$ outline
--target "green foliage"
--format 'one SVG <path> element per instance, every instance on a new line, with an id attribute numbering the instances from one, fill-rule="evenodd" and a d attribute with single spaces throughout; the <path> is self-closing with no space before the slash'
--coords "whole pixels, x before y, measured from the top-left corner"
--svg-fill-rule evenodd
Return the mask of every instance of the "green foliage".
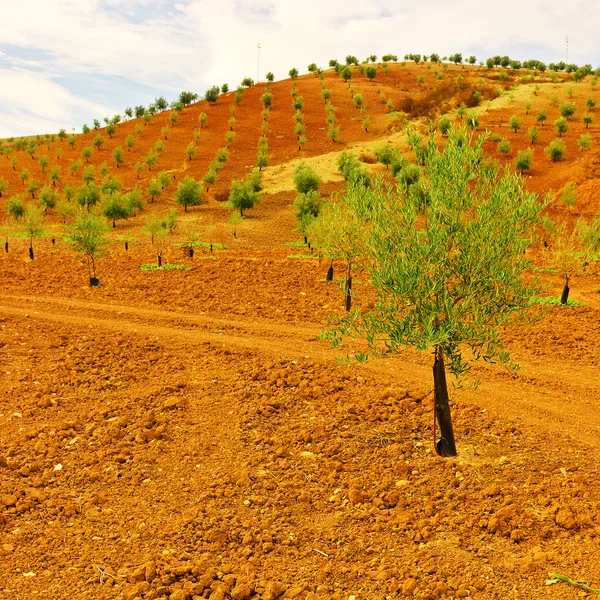
<path id="1" fill-rule="evenodd" d="M 567 132 L 566 131 L 568 130 L 568 126 L 566 118 L 562 117 L 561 117 L 554 122 L 556 132 L 559 134 L 559 137 L 562 137 L 562 134 Z"/>
<path id="2" fill-rule="evenodd" d="M 45 168 L 48 166 L 49 162 L 49 158 L 47 155 L 43 155 L 38 159 L 38 163 L 40 166 L 43 174 L 45 172 Z"/>
<path id="3" fill-rule="evenodd" d="M 116 227 L 116 220 L 124 220 L 129 218 L 131 214 L 131 207 L 127 197 L 118 192 L 107 195 L 102 211 L 102 214 L 108 219 L 112 221 L 113 228 Z"/>
<path id="4" fill-rule="evenodd" d="M 252 78 L 248 77 L 247 77 L 242 80 L 241 85 L 244 87 L 250 87 L 254 85 L 254 82 Z"/>
<path id="5" fill-rule="evenodd" d="M 298 194 L 306 194 L 313 191 L 318 191 L 321 182 L 321 178 L 317 174 L 310 166 L 305 163 L 300 163 L 294 171 L 294 182 L 295 188 Z"/>
<path id="6" fill-rule="evenodd" d="M 188 160 L 192 160 L 194 155 L 195 155 L 196 151 L 195 147 L 194 142 L 190 142 L 187 147 L 185 152 L 188 159 Z"/>
<path id="7" fill-rule="evenodd" d="M 368 66 L 365 70 L 365 76 L 371 81 L 375 78 L 377 74 L 377 70 L 376 67 L 372 66 Z"/>
<path id="8" fill-rule="evenodd" d="M 515 169 L 521 172 L 530 170 L 533 162 L 533 150 L 527 149 L 528 150 L 519 151 L 517 155 L 514 160 L 514 165 Z"/>
<path id="9" fill-rule="evenodd" d="M 564 103 L 559 106 L 559 112 L 561 116 L 567 119 L 572 116 L 575 112 L 576 108 L 575 104 L 567 102 Z"/>
<path id="10" fill-rule="evenodd" d="M 592 136 L 588 134 L 581 134 L 577 142 L 582 151 L 582 152 L 590 147 L 592 143 Z"/>
<path id="11" fill-rule="evenodd" d="M 82 176 L 82 181 L 86 182 L 84 183 L 89 183 L 95 181 L 96 176 L 95 171 L 95 167 L 92 163 L 91 165 L 87 165 L 84 169 Z"/>
<path id="12" fill-rule="evenodd" d="M 266 80 L 269 82 L 273 82 L 274 80 L 274 74 L 272 72 L 268 72 L 266 75 Z"/>
<path id="13" fill-rule="evenodd" d="M 322 99 L 326 102 L 330 99 L 331 95 L 331 93 L 329 89 L 325 88 L 323 90 L 322 88 L 321 95 Z"/>
<path id="14" fill-rule="evenodd" d="M 547 114 L 545 110 L 542 110 L 537 116 L 535 120 L 543 126 L 544 123 L 547 119 Z"/>
<path id="15" fill-rule="evenodd" d="M 150 271 L 157 270 L 191 270 L 191 267 L 187 265 L 177 264 L 167 264 L 159 266 L 153 263 L 149 264 L 144 264 L 140 266 L 140 270 L 146 270 Z"/>
<path id="16" fill-rule="evenodd" d="M 205 91 L 205 100 L 210 104 L 214 104 L 217 100 L 220 92 L 220 88 L 218 86 L 214 86 Z"/>
<path id="17" fill-rule="evenodd" d="M 32 248 L 34 238 L 45 236 L 46 228 L 43 214 L 40 208 L 32 204 L 25 205 L 24 213 L 19 222 L 20 228 L 25 236 L 29 239 L 29 247 Z"/>
<path id="18" fill-rule="evenodd" d="M 252 209 L 260 200 L 250 183 L 242 180 L 234 180 L 232 182 L 227 206 L 240 211 L 240 216 L 243 216 L 243 211 L 245 210 Z"/>
<path id="19" fill-rule="evenodd" d="M 23 198 L 21 195 L 16 195 L 9 199 L 6 206 L 8 215 L 17 221 L 24 217 L 25 213 L 25 206 Z"/>
<path id="20" fill-rule="evenodd" d="M 35 198 L 35 194 L 37 193 L 41 186 L 41 184 L 39 180 L 35 179 L 31 179 L 27 188 L 27 192 L 32 194 L 32 198 Z"/>
<path id="21" fill-rule="evenodd" d="M 85 257 L 90 277 L 96 277 L 96 266 L 95 261 L 104 254 L 108 241 L 106 237 L 107 228 L 103 221 L 96 214 L 88 212 L 82 212 L 77 219 L 74 225 L 68 227 L 68 232 L 66 240 L 75 252 Z"/>
<path id="22" fill-rule="evenodd" d="M 536 142 L 539 136 L 539 130 L 537 127 L 533 126 L 528 128 L 528 136 L 530 140 L 532 145 Z"/>
<path id="23" fill-rule="evenodd" d="M 199 206 L 202 202 L 202 190 L 200 184 L 195 181 L 193 177 L 187 176 L 179 183 L 175 196 L 176 203 L 183 207 L 186 212 L 188 206 Z"/>
<path id="24" fill-rule="evenodd" d="M 79 187 L 76 192 L 76 202 L 81 206 L 85 208 L 89 211 L 90 207 L 97 205 L 101 198 L 101 188 L 91 181 L 90 183 Z"/>
<path id="25" fill-rule="evenodd" d="M 205 112 L 201 112 L 203 113 L 200 113 L 198 118 L 200 125 L 201 128 L 203 128 L 207 121 L 208 117 L 207 113 Z"/>
<path id="26" fill-rule="evenodd" d="M 50 209 L 54 209 L 56 205 L 57 199 L 57 194 L 52 188 L 48 186 L 44 186 L 40 191 L 39 200 L 39 205 L 45 213 Z"/>
<path id="27" fill-rule="evenodd" d="M 93 146 L 100 150 L 104 142 L 104 138 L 100 135 L 97 135 L 93 138 L 92 142 Z"/>
<path id="28" fill-rule="evenodd" d="M 438 129 L 443 136 L 447 136 L 450 129 L 452 125 L 452 122 L 449 117 L 445 116 L 442 116 L 439 120 L 437 126 Z"/>
<path id="29" fill-rule="evenodd" d="M 497 146 L 497 150 L 502 153 L 504 154 L 508 154 L 510 152 L 511 148 L 511 144 L 509 140 L 505 139 L 501 139 L 498 143 Z"/>
<path id="30" fill-rule="evenodd" d="M 298 96 L 293 100 L 292 105 L 295 110 L 302 110 L 304 106 L 303 100 L 303 96 Z"/>
<path id="31" fill-rule="evenodd" d="M 270 91 L 266 91 L 262 94 L 261 98 L 261 102 L 264 108 L 269 108 L 272 104 L 273 100 L 273 96 L 271 92 Z"/>
<path id="32" fill-rule="evenodd" d="M 507 170 L 501 174 L 483 167 L 483 137 L 475 141 L 462 130 L 452 130 L 445 148 L 440 151 L 432 136 L 425 152 L 424 177 L 429 194 L 425 220 L 421 218 L 421 205 L 416 203 L 411 193 L 394 189 L 379 181 L 369 190 L 350 185 L 344 197 L 347 210 L 357 224 L 356 238 L 363 240 L 364 264 L 377 295 L 377 300 L 368 306 L 361 306 L 342 319 L 335 319 L 336 327 L 325 335 L 337 346 L 347 336 L 365 337 L 374 353 L 394 352 L 403 346 L 411 346 L 423 351 L 432 348 L 447 358 L 447 367 L 458 377 L 467 372 L 472 361 L 478 359 L 512 365 L 500 338 L 500 327 L 514 321 L 517 316 L 527 316 L 530 301 L 539 291 L 538 285 L 523 280 L 528 264 L 523 252 L 535 239 L 535 227 L 539 223 L 541 207 L 534 194 L 525 192 L 521 178 Z"/>
<path id="33" fill-rule="evenodd" d="M 106 133 L 108 134 L 109 138 L 112 138 L 116 130 L 115 124 L 111 123 L 106 127 Z"/>
<path id="34" fill-rule="evenodd" d="M 178 119 L 178 114 L 176 111 L 172 111 L 169 116 L 169 120 L 173 126 L 177 123 Z"/>
<path id="35" fill-rule="evenodd" d="M 516 134 L 521 127 L 521 119 L 515 115 L 512 115 L 509 120 L 509 128 L 513 129 Z"/>
<path id="36" fill-rule="evenodd" d="M 106 174 L 103 179 L 101 187 L 103 194 L 109 194 L 120 191 L 123 187 L 122 182 L 119 177 Z"/>
<path id="37" fill-rule="evenodd" d="M 122 146 L 118 146 L 113 149 L 113 151 L 112 155 L 118 169 L 120 165 L 124 163 L 124 152 Z"/>
<path id="38" fill-rule="evenodd" d="M 582 123 L 585 124 L 587 130 L 589 127 L 589 125 L 593 122 L 594 118 L 592 114 L 590 113 L 586 113 L 582 115 Z"/>
<path id="39" fill-rule="evenodd" d="M 297 79 L 298 75 L 298 69 L 296 68 L 292 68 L 289 72 L 289 77 L 293 80 Z"/>
<path id="40" fill-rule="evenodd" d="M 263 187 L 259 170 L 255 168 L 252 170 L 251 174 L 246 177 L 246 183 L 249 185 L 253 192 L 258 192 L 262 191 Z"/>
<path id="41" fill-rule="evenodd" d="M 557 162 L 563 159 L 566 148 L 563 141 L 558 139 L 554 139 L 544 150 L 544 151 L 548 158 L 553 162 Z"/>
<path id="42" fill-rule="evenodd" d="M 320 194 L 315 189 L 311 189 L 304 193 L 298 193 L 294 202 L 294 208 L 298 226 L 298 230 L 303 236 L 308 236 L 311 227 L 314 219 L 318 217 L 321 207 L 322 202 Z"/>

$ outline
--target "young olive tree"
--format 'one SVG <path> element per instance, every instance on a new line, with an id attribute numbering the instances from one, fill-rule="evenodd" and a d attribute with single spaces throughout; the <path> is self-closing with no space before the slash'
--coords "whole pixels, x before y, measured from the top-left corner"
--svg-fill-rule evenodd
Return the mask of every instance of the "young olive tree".
<path id="1" fill-rule="evenodd" d="M 463 129 L 452 129 L 444 148 L 440 151 L 432 134 L 425 152 L 421 184 L 425 189 L 427 201 L 411 187 L 394 189 L 380 180 L 369 189 L 350 185 L 344 197 L 347 209 L 363 226 L 364 264 L 377 295 L 375 303 L 356 308 L 344 318 L 338 318 L 336 327 L 323 335 L 338 346 L 346 336 L 364 337 L 375 354 L 393 352 L 404 346 L 434 351 L 433 379 L 435 412 L 441 435 L 434 448 L 440 456 L 456 456 L 446 379 L 446 366 L 457 378 L 467 373 L 473 360 L 481 359 L 514 367 L 500 337 L 500 327 L 528 316 L 531 300 L 539 291 L 537 283 L 522 278 L 529 264 L 523 252 L 533 243 L 542 208 L 535 195 L 525 191 L 522 178 L 509 170 L 499 172 L 484 161 L 483 147 L 486 136 L 475 139 Z M 362 361 L 366 355 L 357 355 Z"/>
<path id="2" fill-rule="evenodd" d="M 32 262 L 34 259 L 33 238 L 43 237 L 45 234 L 46 228 L 43 214 L 41 209 L 33 204 L 30 204 L 25 207 L 24 212 L 19 224 L 22 231 L 29 241 L 29 257 Z"/>
<path id="3" fill-rule="evenodd" d="M 187 212 L 187 206 L 199 206 L 202 202 L 202 191 L 200 183 L 196 182 L 193 177 L 186 176 L 179 184 L 175 194 L 175 201 L 181 206 L 183 206 L 185 212 Z"/>
<path id="4" fill-rule="evenodd" d="M 232 208 L 239 211 L 240 216 L 244 217 L 244 210 L 252 209 L 260 200 L 251 182 L 242 180 L 232 180 L 229 198 L 227 205 Z"/>
<path id="5" fill-rule="evenodd" d="M 96 272 L 96 260 L 104 254 L 107 243 L 106 233 L 107 227 L 101 218 L 97 215 L 93 213 L 82 211 L 73 225 L 68 227 L 66 240 L 75 252 L 85 257 L 86 262 L 89 274 L 89 283 L 90 287 L 96 287 L 100 284 Z"/>

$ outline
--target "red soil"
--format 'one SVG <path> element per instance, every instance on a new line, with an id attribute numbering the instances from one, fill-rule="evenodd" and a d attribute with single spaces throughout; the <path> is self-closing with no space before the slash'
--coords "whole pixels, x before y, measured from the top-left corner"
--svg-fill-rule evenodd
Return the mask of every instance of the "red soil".
<path id="1" fill-rule="evenodd" d="M 492 365 L 478 365 L 473 373 L 482 386 L 456 390 L 452 405 L 459 452 L 457 459 L 437 459 L 432 453 L 431 356 L 411 351 L 358 366 L 342 366 L 317 334 L 327 326 L 327 315 L 342 311 L 339 286 L 322 282 L 326 266 L 315 258 L 297 259 L 281 243 L 297 239 L 288 191 L 266 197 L 239 228 L 237 241 L 223 224 L 214 236 L 230 249 L 184 259 L 180 249 L 170 246 L 164 260 L 190 266 L 190 271 L 140 271 L 139 265 L 154 261 L 152 246 L 139 233 L 142 216 L 118 226 L 116 234 L 142 237 L 128 252 L 116 243 L 98 265 L 101 288 L 88 288 L 85 268 L 59 240 L 54 248 L 47 238 L 35 241 L 36 261 L 26 261 L 26 242 L 17 238 L 0 258 L 0 598 L 234 598 L 391 598 L 568 599 L 579 592 L 566 584 L 543 586 L 551 570 L 600 586 L 600 512 L 598 378 L 600 335 L 600 274 L 596 263 L 572 284 L 572 296 L 585 306 L 553 309 L 537 324 L 507 329 L 502 336 L 523 369 L 512 374 Z M 433 84 L 426 67 L 392 66 L 389 77 L 353 83 L 365 98 L 373 129 L 366 134 L 344 83 L 328 73 L 327 81 L 342 129 L 336 146 L 326 138 L 325 112 L 317 78 L 301 77 L 297 87 L 304 98 L 307 145 L 300 155 L 316 155 L 351 142 L 378 138 L 390 123 L 375 90 L 381 86 L 398 101 L 422 74 Z M 152 173 L 174 167 L 200 178 L 224 139 L 231 93 L 209 108 L 203 103 L 185 109 Z M 573 214 L 591 215 L 599 209 L 593 186 L 599 151 L 575 152 L 573 145 L 583 126 L 572 123 L 565 162 L 553 165 L 538 152 L 528 185 L 539 192 L 582 181 Z M 239 108 L 230 158 L 211 194 L 252 169 L 259 134 L 262 85 L 247 90 Z M 271 165 L 297 157 L 289 81 L 272 84 L 275 101 L 269 121 Z M 168 117 L 160 114 L 147 127 L 119 173 L 128 187 L 135 183 L 134 162 L 153 145 Z M 195 157 L 184 170 L 186 148 L 202 110 L 210 115 Z M 212 201 L 190 212 L 216 224 L 225 223 L 230 211 Z M 127 122 L 94 158 L 98 165 L 135 127 Z M 93 136 L 80 137 L 75 152 L 63 143 L 62 172 Z M 0 175 L 9 178 L 9 194 L 23 186 L 3 158 Z M 516 149 L 527 145 L 526 118 L 518 135 L 502 129 Z M 504 121 L 516 108 L 482 116 L 483 126 Z M 561 282 L 556 274 L 543 274 L 551 294 L 560 294 Z M 21 153 L 18 162 L 44 181 L 36 163 Z M 356 284 L 358 303 L 370 297 L 367 285 Z M 149 208 L 164 212 L 169 200 L 164 198 Z M 553 137 L 546 131 L 537 145 L 541 148 Z"/>

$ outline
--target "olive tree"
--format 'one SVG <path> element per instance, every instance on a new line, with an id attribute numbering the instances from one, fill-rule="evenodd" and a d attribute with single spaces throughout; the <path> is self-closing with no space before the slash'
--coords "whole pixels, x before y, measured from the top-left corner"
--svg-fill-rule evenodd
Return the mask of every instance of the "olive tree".
<path id="1" fill-rule="evenodd" d="M 321 179 L 313 169 L 308 165 L 304 163 L 300 163 L 294 170 L 294 185 L 298 194 L 305 194 L 312 191 L 317 191 L 321 183 Z"/>
<path id="2" fill-rule="evenodd" d="M 107 194 L 102 211 L 103 216 L 112 221 L 112 227 L 116 229 L 116 220 L 125 220 L 129 218 L 131 214 L 131 207 L 128 199 L 126 195 L 124 195 L 117 191 L 113 193 Z"/>
<path id="3" fill-rule="evenodd" d="M 242 180 L 233 180 L 231 184 L 229 199 L 227 205 L 235 210 L 239 210 L 240 216 L 244 216 L 244 210 L 252 209 L 260 200 L 251 182 Z"/>
<path id="4" fill-rule="evenodd" d="M 90 287 L 96 287 L 100 284 L 96 272 L 96 260 L 104 254 L 107 243 L 106 233 L 107 227 L 101 218 L 96 214 L 84 211 L 80 213 L 74 224 L 68 227 L 66 240 L 75 252 L 85 257 L 89 275 L 89 283 Z"/>
<path id="5" fill-rule="evenodd" d="M 408 346 L 423 351 L 433 350 L 434 408 L 441 435 L 434 448 L 440 456 L 456 456 L 446 379 L 446 367 L 458 378 L 466 374 L 474 361 L 480 359 L 514 367 L 500 337 L 500 328 L 529 314 L 531 300 L 539 291 L 539 285 L 523 276 L 529 265 L 523 252 L 533 243 L 542 208 L 535 195 L 525 191 L 522 178 L 509 170 L 499 172 L 484 161 L 483 146 L 487 136 L 475 139 L 463 129 L 450 131 L 447 144 L 440 151 L 432 134 L 424 154 L 423 184 L 427 195 L 427 203 L 410 188 L 393 188 L 380 180 L 368 189 L 350 184 L 344 197 L 347 210 L 363 227 L 364 265 L 377 296 L 376 301 L 356 308 L 345 317 L 334 319 L 336 326 L 323 334 L 338 347 L 346 336 L 365 337 L 372 352 L 384 354 Z M 367 355 L 357 354 L 356 359 L 365 360 Z"/>
<path id="6" fill-rule="evenodd" d="M 41 209 L 33 204 L 30 204 L 25 207 L 23 216 L 20 221 L 20 227 L 24 235 L 29 241 L 29 257 L 33 262 L 34 258 L 33 239 L 44 236 L 45 234 L 46 228 L 44 220 L 44 216 Z"/>
<path id="7" fill-rule="evenodd" d="M 199 206 L 202 202 L 202 192 L 200 183 L 196 182 L 194 178 L 190 176 L 186 176 L 179 184 L 175 194 L 175 201 L 181 206 L 183 206 L 185 212 L 187 212 L 187 206 Z"/>

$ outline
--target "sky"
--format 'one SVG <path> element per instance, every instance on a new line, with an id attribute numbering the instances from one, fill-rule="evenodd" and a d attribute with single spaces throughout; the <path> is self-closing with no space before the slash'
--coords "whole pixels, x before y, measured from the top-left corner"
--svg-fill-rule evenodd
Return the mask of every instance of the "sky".
<path id="1" fill-rule="evenodd" d="M 350 54 L 362 59 L 370 55 L 414 53 L 448 55 L 457 52 L 483 60 L 498 53 L 518 60 L 539 59 L 547 63 L 565 60 L 567 35 L 569 39 L 569 63 L 600 65 L 600 46 L 597 42 L 600 4 L 596 2 L 545 0 L 505 0 L 501 2 L 485 0 L 359 0 L 2 0 L 2 33 L 0 37 L 0 137 L 81 130 L 82 124 L 121 114 L 127 106 L 150 105 L 158 95 L 174 101 L 183 89 L 202 94 L 211 86 L 226 83 L 233 89 L 247 76 L 262 80 L 269 70 L 280 80 L 295 66 L 302 75 L 311 62 L 325 68 L 332 57 L 341 61 Z M 257 44 L 261 44 L 259 68 Z"/>

